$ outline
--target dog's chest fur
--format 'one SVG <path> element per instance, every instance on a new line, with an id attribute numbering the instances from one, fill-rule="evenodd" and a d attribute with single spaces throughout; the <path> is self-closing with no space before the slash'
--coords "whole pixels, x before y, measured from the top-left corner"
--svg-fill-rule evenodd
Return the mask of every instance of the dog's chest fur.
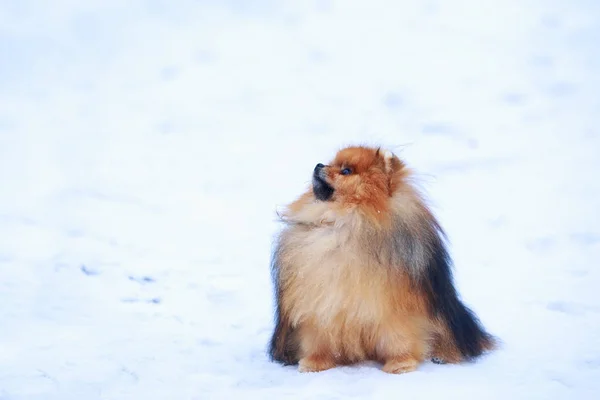
<path id="1" fill-rule="evenodd" d="M 296 325 L 308 319 L 322 326 L 356 323 L 363 325 L 373 325 L 385 318 L 391 308 L 389 292 L 391 275 L 386 267 L 376 262 L 375 258 L 367 255 L 361 243 L 361 236 L 348 227 L 324 226 L 310 229 L 302 228 L 293 228 L 286 236 L 281 259 L 281 281 L 285 289 L 282 303 L 292 322 Z"/>

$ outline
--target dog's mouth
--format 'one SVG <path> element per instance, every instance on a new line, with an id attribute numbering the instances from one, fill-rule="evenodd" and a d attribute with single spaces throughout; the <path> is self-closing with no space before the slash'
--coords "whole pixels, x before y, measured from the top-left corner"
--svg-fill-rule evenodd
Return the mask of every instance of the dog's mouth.
<path id="1" fill-rule="evenodd" d="M 334 192 L 334 188 L 324 179 L 320 175 L 320 171 L 315 170 L 313 174 L 313 192 L 316 198 L 321 201 L 327 201 L 331 199 Z"/>

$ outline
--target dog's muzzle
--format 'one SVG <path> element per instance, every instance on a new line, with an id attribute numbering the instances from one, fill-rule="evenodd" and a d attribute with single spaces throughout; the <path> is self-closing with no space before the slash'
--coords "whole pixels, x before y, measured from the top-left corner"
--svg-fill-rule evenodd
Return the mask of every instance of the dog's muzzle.
<path id="1" fill-rule="evenodd" d="M 334 192 L 333 187 L 326 181 L 325 166 L 320 163 L 315 166 L 313 174 L 313 192 L 315 196 L 318 200 L 325 201 L 330 200 Z"/>

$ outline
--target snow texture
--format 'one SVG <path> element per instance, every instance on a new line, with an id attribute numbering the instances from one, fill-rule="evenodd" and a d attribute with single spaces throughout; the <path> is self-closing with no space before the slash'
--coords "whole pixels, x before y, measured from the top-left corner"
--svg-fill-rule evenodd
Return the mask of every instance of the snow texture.
<path id="1" fill-rule="evenodd" d="M 598 399 L 600 395 L 600 100 L 600 3 L 591 0 L 307 1 L 1 0 L 0 5 L 0 379 L 0 400 L 192 399 Z M 269 362 L 265 352 L 272 326 L 273 301 L 269 267 L 272 238 L 280 227 L 275 220 L 276 208 L 293 200 L 307 185 L 314 164 L 329 160 L 338 148 L 353 143 L 381 144 L 397 152 L 416 172 L 450 238 L 457 285 L 465 301 L 478 313 L 487 328 L 502 339 L 502 349 L 474 363 L 456 366 L 427 363 L 409 375 L 386 375 L 372 363 L 309 375 Z"/>

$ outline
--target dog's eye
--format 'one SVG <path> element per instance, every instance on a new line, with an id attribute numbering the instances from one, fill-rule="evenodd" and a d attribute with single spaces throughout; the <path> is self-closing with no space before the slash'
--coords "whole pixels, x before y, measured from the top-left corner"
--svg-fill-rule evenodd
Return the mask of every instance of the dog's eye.
<path id="1" fill-rule="evenodd" d="M 341 174 L 344 175 L 350 175 L 352 173 L 352 169 L 350 168 L 345 168 L 341 170 Z"/>

